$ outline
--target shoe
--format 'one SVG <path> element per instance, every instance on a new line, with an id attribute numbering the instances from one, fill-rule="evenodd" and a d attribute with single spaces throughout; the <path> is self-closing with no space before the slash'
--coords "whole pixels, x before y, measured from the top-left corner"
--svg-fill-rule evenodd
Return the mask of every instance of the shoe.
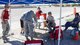
<path id="1" fill-rule="evenodd" d="M 20 32 L 21 35 L 24 35 L 24 32 Z"/>
<path id="2" fill-rule="evenodd" d="M 7 43 L 9 42 L 9 40 L 5 40 L 2 42 Z"/>
<path id="3" fill-rule="evenodd" d="M 31 40 L 29 39 L 25 39 L 29 41 Z"/>
<path id="4" fill-rule="evenodd" d="M 32 37 L 31 40 L 34 40 Z"/>
<path id="5" fill-rule="evenodd" d="M 9 38 L 5 37 L 5 39 L 3 36 L 3 42 L 5 43 L 9 42 Z"/>
<path id="6" fill-rule="evenodd" d="M 7 41 L 5 40 L 2 42 L 7 43 Z"/>
<path id="7" fill-rule="evenodd" d="M 22 34 L 22 32 L 19 33 Z"/>
<path id="8" fill-rule="evenodd" d="M 63 30 L 63 32 L 66 32 L 66 30 Z"/>

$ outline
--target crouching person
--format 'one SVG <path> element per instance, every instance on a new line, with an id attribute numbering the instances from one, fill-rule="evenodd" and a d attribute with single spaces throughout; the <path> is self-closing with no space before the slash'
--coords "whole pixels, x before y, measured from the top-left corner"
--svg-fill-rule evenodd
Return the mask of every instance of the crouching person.
<path id="1" fill-rule="evenodd" d="M 55 30 L 55 26 L 56 26 L 55 22 L 54 17 L 53 17 L 51 12 L 48 12 L 47 22 L 49 31 L 50 32 Z"/>

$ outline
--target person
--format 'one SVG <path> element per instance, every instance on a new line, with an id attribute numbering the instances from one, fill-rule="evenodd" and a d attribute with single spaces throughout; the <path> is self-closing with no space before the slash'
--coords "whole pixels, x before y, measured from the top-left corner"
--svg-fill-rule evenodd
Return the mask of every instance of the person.
<path id="1" fill-rule="evenodd" d="M 24 32 L 26 39 L 26 40 L 30 40 L 28 37 L 29 36 L 32 38 L 30 39 L 33 40 L 34 32 L 33 34 L 34 28 L 34 23 L 32 22 L 36 21 L 34 22 L 37 23 L 37 19 L 36 16 L 32 10 L 30 10 L 30 11 L 24 14 L 24 21 L 23 19 L 24 25 Z M 35 20 L 33 20 L 33 19 L 34 19 Z"/>
<path id="2" fill-rule="evenodd" d="M 48 16 L 46 21 L 48 25 L 49 32 L 53 30 L 54 32 L 56 24 L 55 23 L 54 17 L 53 17 L 51 12 L 48 12 Z M 53 29 L 52 30 L 52 28 L 53 28 Z"/>
<path id="3" fill-rule="evenodd" d="M 79 26 L 80 19 L 78 18 L 80 18 L 79 13 L 76 13 L 75 15 L 75 19 L 74 17 L 73 21 L 69 22 L 66 22 L 64 31 L 65 31 L 69 28 L 67 27 L 71 27 L 69 26 L 73 27 L 78 30 Z"/>
<path id="4" fill-rule="evenodd" d="M 42 11 L 40 7 L 36 8 L 38 9 L 36 13 L 37 20 L 38 19 L 40 19 L 40 14 L 41 16 Z"/>
<path id="5" fill-rule="evenodd" d="M 20 19 L 21 31 L 21 32 L 19 33 L 24 34 L 24 20 L 23 22 L 24 18 L 24 14 Z"/>
<path id="6" fill-rule="evenodd" d="M 39 21 L 42 11 L 40 7 L 37 8 L 36 17 L 38 21 L 37 25 L 36 23 L 36 29 L 38 27 L 40 30 L 40 25 L 41 23 Z"/>
<path id="7" fill-rule="evenodd" d="M 10 28 L 8 20 L 9 20 L 9 15 L 10 17 L 9 13 L 8 8 L 9 10 L 9 5 L 5 5 L 4 7 L 4 11 L 3 9 L 1 17 L 2 23 L 1 21 L 2 25 L 3 33 L 2 31 L 3 35 L 2 37 L 3 37 L 4 44 L 5 43 L 9 42 L 8 41 L 7 35 L 8 35 Z"/>

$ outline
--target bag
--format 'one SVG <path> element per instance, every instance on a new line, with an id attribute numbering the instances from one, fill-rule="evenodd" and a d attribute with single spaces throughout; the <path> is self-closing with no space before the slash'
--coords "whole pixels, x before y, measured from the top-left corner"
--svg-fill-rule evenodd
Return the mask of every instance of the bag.
<path id="1" fill-rule="evenodd" d="M 78 40 L 79 38 L 79 32 L 77 30 L 75 36 L 72 37 L 73 40 Z"/>
<path id="2" fill-rule="evenodd" d="M 71 36 L 75 36 L 77 31 L 79 31 L 77 29 L 73 29 L 71 32 Z"/>
<path id="3" fill-rule="evenodd" d="M 25 41 L 24 45 L 43 45 L 43 41 L 41 40 L 29 40 Z"/>
<path id="4" fill-rule="evenodd" d="M 72 31 L 71 32 L 71 36 L 75 36 L 76 35 L 76 31 L 74 30 Z"/>
<path id="5" fill-rule="evenodd" d="M 53 39 L 55 38 L 54 31 L 49 32 L 50 34 L 50 38 Z"/>
<path id="6" fill-rule="evenodd" d="M 54 36 L 55 34 L 55 40 L 58 40 L 58 36 L 59 30 L 60 29 L 55 30 Z M 62 30 L 60 30 L 60 38 L 63 38 Z"/>
<path id="7" fill-rule="evenodd" d="M 50 34 L 50 38 L 53 39 L 58 40 L 58 36 L 59 30 L 59 26 L 56 26 L 55 29 L 54 33 L 53 30 Z M 61 33 L 60 38 L 63 38 L 63 33 L 61 28 L 60 33 Z"/>

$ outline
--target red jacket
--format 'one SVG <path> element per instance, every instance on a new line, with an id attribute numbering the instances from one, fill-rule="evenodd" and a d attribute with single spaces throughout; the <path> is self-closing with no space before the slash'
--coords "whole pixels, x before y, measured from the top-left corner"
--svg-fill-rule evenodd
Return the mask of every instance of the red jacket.
<path id="1" fill-rule="evenodd" d="M 40 19 L 40 16 L 42 12 L 41 10 L 39 11 L 37 11 L 36 14 L 37 19 Z"/>

